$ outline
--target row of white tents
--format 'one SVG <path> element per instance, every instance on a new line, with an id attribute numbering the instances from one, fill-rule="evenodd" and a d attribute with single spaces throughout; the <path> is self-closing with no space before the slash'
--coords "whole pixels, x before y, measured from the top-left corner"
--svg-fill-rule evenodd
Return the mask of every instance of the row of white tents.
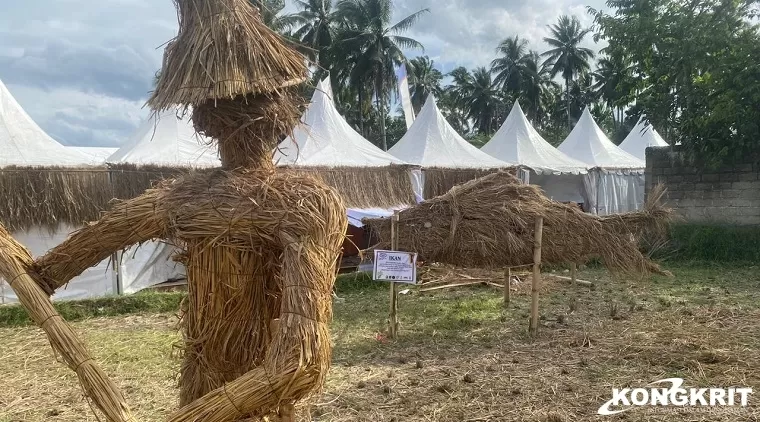
<path id="1" fill-rule="evenodd" d="M 310 104 L 293 136 L 283 141 L 275 152 L 274 159 L 278 165 L 294 167 L 381 167 L 409 165 L 409 175 L 417 202 L 422 201 L 425 169 L 495 169 L 521 167 L 528 175 L 524 180 L 541 185 L 549 195 L 558 200 L 584 203 L 589 211 L 602 214 L 634 210 L 643 202 L 643 157 L 646 146 L 667 145 L 652 128 L 639 123 L 620 147 L 615 146 L 598 127 L 587 109 L 572 132 L 559 148 L 554 148 L 538 134 L 517 104 L 493 139 L 480 149 L 467 142 L 448 124 L 431 96 L 404 137 L 386 153 L 358 134 L 338 112 L 333 101 L 329 83 L 326 79 L 317 86 Z M 0 82 L 0 169 L 10 166 L 64 166 L 77 167 L 117 163 L 201 168 L 220 166 L 214 145 L 195 132 L 188 116 L 178 116 L 172 112 L 161 113 L 146 120 L 121 148 L 65 147 L 54 140 L 35 124 Z M 155 241 L 120 253 L 113 264 L 105 261 L 76 278 L 53 298 L 66 299 L 100 296 L 117 293 L 132 293 L 172 278 L 183 276 L 183 269 L 172 261 L 173 247 Z M 41 227 L 13 234 L 36 255 L 42 254 L 65 239 L 76 227 L 62 226 L 54 234 Z M 386 207 L 349 210 L 350 222 L 360 227 L 362 217 L 389 215 L 393 210 Z M 0 303 L 14 301 L 13 293 L 0 281 Z M 411 204 L 397 204 L 400 209 Z"/>

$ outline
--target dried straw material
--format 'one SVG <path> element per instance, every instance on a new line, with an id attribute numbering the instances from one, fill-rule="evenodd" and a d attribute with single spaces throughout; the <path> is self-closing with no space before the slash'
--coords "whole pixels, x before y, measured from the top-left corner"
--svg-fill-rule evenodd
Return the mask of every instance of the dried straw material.
<path id="1" fill-rule="evenodd" d="M 310 175 L 320 178 L 329 186 L 335 189 L 342 197 L 346 206 L 350 208 L 357 208 L 392 207 L 402 205 L 412 205 L 416 203 L 410 176 L 410 168 L 406 166 L 397 166 L 393 165 L 379 168 L 353 167 L 321 168 L 291 167 L 282 170 L 292 174 Z"/>
<path id="2" fill-rule="evenodd" d="M 163 237 L 185 249 L 178 259 L 186 263 L 188 278 L 188 298 L 182 320 L 186 356 L 181 371 L 181 409 L 177 420 L 236 420 L 245 415 L 262 416 L 307 396 L 320 388 L 329 367 L 331 348 L 326 324 L 331 318 L 331 293 L 341 246 L 347 227 L 345 208 L 337 194 L 322 182 L 312 177 L 278 173 L 268 170 L 243 170 L 232 172 L 217 170 L 209 172 L 195 172 L 164 183 L 140 197 L 119 203 L 98 222 L 76 233 L 34 264 L 43 277 L 43 286 L 48 290 L 57 288 L 88 267 L 126 245 Z"/>
<path id="3" fill-rule="evenodd" d="M 301 113 L 301 98 L 297 97 L 287 88 L 274 93 L 240 96 L 233 99 L 210 99 L 195 107 L 192 116 L 195 128 L 198 133 L 213 139 L 219 143 L 220 159 L 224 168 L 231 169 L 254 166 L 259 167 L 273 167 L 272 152 L 281 138 L 291 134 L 294 127 L 298 124 Z"/>
<path id="4" fill-rule="evenodd" d="M 119 389 L 96 364 L 84 345 L 78 338 L 71 327 L 55 310 L 48 296 L 41 290 L 29 269 L 32 264 L 31 254 L 20 244 L 14 240 L 2 225 L 0 225 L 0 276 L 7 280 L 34 322 L 44 330 L 55 352 L 62 357 L 66 365 L 76 373 L 86 395 L 110 421 L 121 422 L 131 422 L 135 421 Z"/>
<path id="5" fill-rule="evenodd" d="M 0 170 L 0 195 L 3 199 L 0 203 L 0 221 L 12 232 L 26 230 L 34 226 L 46 227 L 54 231 L 63 223 L 79 226 L 98 217 L 100 212 L 106 209 L 112 197 L 107 170 L 103 168 L 91 168 L 79 169 L 48 167 L 6 167 Z"/>
<path id="6" fill-rule="evenodd" d="M 498 171 L 497 169 L 460 169 L 438 168 L 427 168 L 423 170 L 424 178 L 424 198 L 432 198 L 443 195 L 456 186 L 487 175 L 492 174 Z M 510 172 L 516 175 L 516 170 Z"/>
<path id="7" fill-rule="evenodd" d="M 158 111 L 169 109 L 175 105 L 202 105 L 208 100 L 231 100 L 239 96 L 268 93 L 303 82 L 306 78 L 307 71 L 305 58 L 286 44 L 282 37 L 267 27 L 261 20 L 259 11 L 247 0 L 174 0 L 178 11 L 179 29 L 178 35 L 166 47 L 162 71 L 155 90 L 148 102 L 152 109 Z"/>
<path id="8" fill-rule="evenodd" d="M 652 193 L 643 211 L 617 216 L 599 217 L 584 213 L 576 208 L 547 199 L 538 186 L 521 184 L 514 176 L 505 172 L 498 172 L 456 187 L 445 195 L 431 199 L 400 213 L 399 246 L 401 250 L 417 251 L 424 260 L 469 267 L 500 268 L 531 263 L 533 258 L 533 234 L 536 217 L 544 217 L 542 262 L 548 264 L 581 263 L 598 256 L 609 269 L 633 273 L 660 272 L 659 268 L 638 250 L 638 237 L 642 233 L 663 228 L 672 215 L 671 210 L 660 207 L 659 200 L 665 190 L 661 188 Z M 386 248 L 390 243 L 390 221 L 386 219 L 371 219 L 366 222 L 378 232 L 381 242 L 377 247 Z"/>

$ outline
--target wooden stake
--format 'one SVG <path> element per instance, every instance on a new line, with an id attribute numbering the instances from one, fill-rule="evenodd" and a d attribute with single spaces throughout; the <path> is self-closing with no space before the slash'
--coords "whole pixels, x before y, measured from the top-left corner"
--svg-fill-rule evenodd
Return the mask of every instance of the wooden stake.
<path id="1" fill-rule="evenodd" d="M 576 263 L 572 263 L 571 266 L 571 284 L 576 284 L 577 278 L 577 265 Z"/>
<path id="2" fill-rule="evenodd" d="M 394 340 L 397 338 L 398 326 L 398 301 L 397 286 L 395 282 L 390 282 L 390 304 L 389 327 L 389 337 Z M 396 251 L 398 247 L 398 226 L 399 218 L 398 211 L 395 211 L 391 219 L 391 250 Z"/>
<path id="3" fill-rule="evenodd" d="M 537 335 L 539 314 L 539 292 L 541 281 L 540 267 L 541 263 L 541 251 L 543 224 L 543 217 L 538 217 L 535 222 L 534 247 L 533 279 L 532 282 L 532 296 L 531 315 L 529 329 L 529 333 L 534 336 Z"/>
<path id="4" fill-rule="evenodd" d="M 511 300 L 511 268 L 507 268 L 505 272 L 504 298 L 504 306 L 506 307 L 510 304 Z"/>

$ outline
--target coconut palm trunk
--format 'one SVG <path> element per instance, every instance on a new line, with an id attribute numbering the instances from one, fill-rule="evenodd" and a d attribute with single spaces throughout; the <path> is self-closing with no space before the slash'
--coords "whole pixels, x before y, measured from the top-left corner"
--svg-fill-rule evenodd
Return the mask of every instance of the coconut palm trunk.
<path id="1" fill-rule="evenodd" d="M 572 130 L 572 123 L 570 105 L 571 104 L 569 92 L 570 85 L 570 78 L 565 78 L 565 93 L 566 111 L 568 124 L 568 128 Z"/>

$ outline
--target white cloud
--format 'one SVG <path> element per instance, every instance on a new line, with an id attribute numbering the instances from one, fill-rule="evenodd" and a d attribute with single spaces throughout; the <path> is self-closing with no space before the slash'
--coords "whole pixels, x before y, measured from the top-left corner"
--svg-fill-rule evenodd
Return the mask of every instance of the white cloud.
<path id="1" fill-rule="evenodd" d="M 4 5 L 0 18 L 0 77 L 25 109 L 52 136 L 67 144 L 116 145 L 123 143 L 137 124 L 148 113 L 142 107 L 152 86 L 153 74 L 161 66 L 162 45 L 177 33 L 176 13 L 170 0 L 23 0 Z M 399 19 L 424 7 L 431 9 L 408 34 L 422 42 L 444 72 L 460 65 L 469 67 L 487 65 L 494 57 L 494 50 L 500 40 L 515 34 L 529 40 L 531 48 L 541 51 L 547 47 L 542 42 L 548 24 L 554 23 L 560 14 L 575 13 L 587 26 L 592 22 L 584 6 L 603 7 L 604 0 L 396 0 L 395 18 Z M 590 37 L 587 44 L 594 47 Z"/>

